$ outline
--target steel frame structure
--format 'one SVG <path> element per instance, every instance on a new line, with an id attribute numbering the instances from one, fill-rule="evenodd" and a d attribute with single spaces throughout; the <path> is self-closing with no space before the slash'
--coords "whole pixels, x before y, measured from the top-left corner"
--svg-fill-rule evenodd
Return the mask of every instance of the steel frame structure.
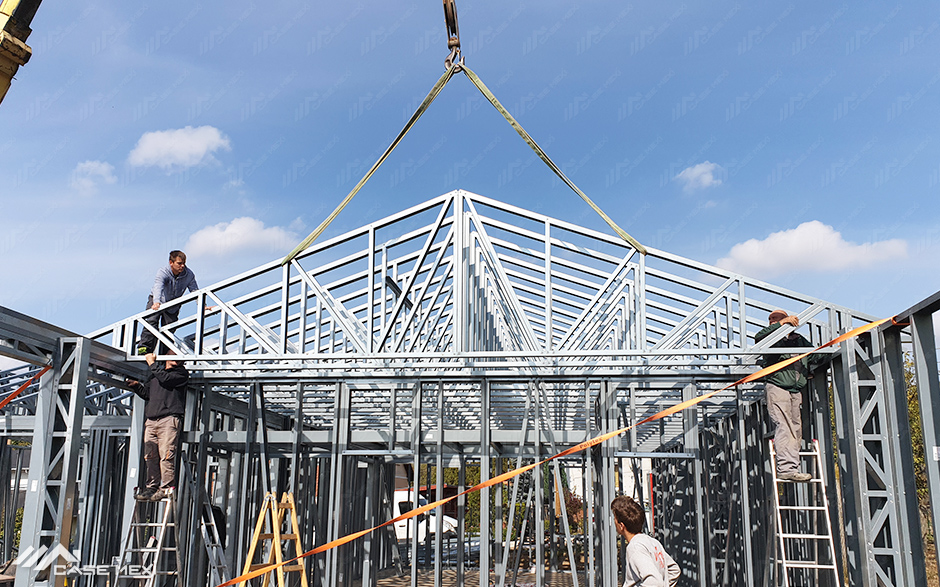
<path id="1" fill-rule="evenodd" d="M 0 436 L 32 441 L 21 552 L 59 543 L 80 553 L 82 564 L 106 564 L 128 527 L 140 460 L 141 404 L 124 389 L 123 378 L 141 376 L 142 358 L 134 356 L 136 335 L 146 327 L 186 362 L 192 376 L 180 479 L 180 536 L 196 536 L 203 494 L 225 515 L 227 567 L 242 569 L 252 523 L 267 491 L 293 491 L 302 519 L 302 543 L 309 547 L 390 519 L 396 466 L 407 465 L 413 486 L 434 484 L 434 498 L 443 496 L 445 469 L 457 469 L 460 488 L 559 451 L 740 379 L 784 332 L 755 344 L 752 337 L 777 306 L 799 315 L 806 337 L 818 345 L 872 319 L 864 314 L 658 250 L 642 255 L 616 237 L 459 190 L 310 247 L 286 265 L 272 262 L 179 299 L 180 320 L 156 330 L 137 315 L 81 337 L 6 310 L 0 311 L 0 353 L 27 364 L 0 374 L 0 398 L 30 377 L 41 364 L 54 368 L 0 413 Z M 379 531 L 311 560 L 308 572 L 316 585 L 376 585 L 380 574 L 401 573 L 415 586 L 421 571 L 447 582 L 513 583 L 526 556 L 534 561 L 532 581 L 541 586 L 565 565 L 572 585 L 617 585 L 622 553 L 610 522 L 609 502 L 617 492 L 632 491 L 652 508 L 653 531 L 682 565 L 686 585 L 772 583 L 772 565 L 767 563 L 766 433 L 758 384 L 729 389 L 680 414 L 632 429 L 626 435 L 480 493 L 479 502 L 459 499 L 456 547 L 439 529 L 424 543 L 399 543 L 392 532 Z M 834 527 L 845 528 L 839 563 L 851 585 L 917 585 L 925 578 L 904 394 L 902 337 L 912 331 L 928 446 L 934 446 L 940 414 L 930 399 L 938 389 L 930 316 L 938 301 L 910 310 L 912 327 L 896 326 L 870 332 L 830 350 L 832 362 L 812 379 L 804 436 L 822 439 L 830 499 Z M 572 479 L 582 479 L 584 504 L 580 529 L 552 506 Z M 206 561 L 196 539 L 183 542 L 186 578 L 206 576 Z M 20 566 L 15 586 L 61 584 L 62 577 Z M 644 458 L 655 472 L 650 479 L 637 472 Z M 85 584 L 104 584 L 101 576 L 82 576 Z M 936 467 L 930 469 L 932 488 L 940 483 Z M 99 472 L 127 470 L 126 479 Z M 466 524 L 473 507 L 479 527 Z M 110 494 L 112 508 L 95 507 Z"/>

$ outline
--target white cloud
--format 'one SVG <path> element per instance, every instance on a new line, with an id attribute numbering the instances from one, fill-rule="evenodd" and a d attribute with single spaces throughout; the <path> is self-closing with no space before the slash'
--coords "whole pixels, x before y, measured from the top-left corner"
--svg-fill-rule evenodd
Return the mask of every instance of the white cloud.
<path id="1" fill-rule="evenodd" d="M 301 241 L 301 237 L 290 229 L 275 226 L 265 227 L 262 221 L 249 217 L 241 217 L 233 220 L 206 227 L 191 235 L 186 244 L 184 249 L 189 257 L 221 257 L 238 253 L 254 252 L 268 254 L 279 254 L 288 251 Z"/>
<path id="2" fill-rule="evenodd" d="M 840 271 L 867 267 L 893 260 L 907 258 L 908 246 L 905 240 L 895 239 L 859 244 L 847 241 L 832 227 L 815 220 L 804 223 L 793 229 L 773 233 L 763 240 L 752 239 L 732 246 L 728 256 L 716 261 L 719 267 L 757 278 L 767 278 L 793 272 L 811 272 Z"/>
<path id="3" fill-rule="evenodd" d="M 715 172 L 721 172 L 722 168 L 717 164 L 706 161 L 702 163 L 686 168 L 673 178 L 683 184 L 683 189 L 686 193 L 690 193 L 722 184 L 721 179 L 715 177 Z"/>
<path id="4" fill-rule="evenodd" d="M 144 133 L 128 157 L 128 163 L 133 166 L 145 167 L 156 166 L 168 171 L 178 171 L 216 161 L 213 155 L 217 150 L 231 150 L 230 140 L 216 128 L 209 126 L 193 127 L 187 126 L 183 128 Z"/>
<path id="5" fill-rule="evenodd" d="M 114 167 L 110 164 L 106 162 L 89 160 L 78 164 L 73 171 L 70 178 L 70 187 L 85 195 L 91 195 L 96 193 L 99 184 L 114 184 L 118 180 L 114 174 Z"/>

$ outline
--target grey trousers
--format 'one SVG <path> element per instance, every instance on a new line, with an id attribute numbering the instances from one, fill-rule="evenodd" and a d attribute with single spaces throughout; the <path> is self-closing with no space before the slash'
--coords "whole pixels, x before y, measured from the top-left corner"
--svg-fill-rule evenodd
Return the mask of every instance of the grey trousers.
<path id="1" fill-rule="evenodd" d="M 182 417 L 171 415 L 156 419 L 149 419 L 145 420 L 144 441 L 144 457 L 146 465 L 146 487 L 153 489 L 175 487 L 176 455 Z"/>
<path id="2" fill-rule="evenodd" d="M 765 383 L 765 389 L 768 411 L 769 415 L 775 426 L 774 446 L 777 458 L 777 474 L 780 475 L 799 471 L 800 460 L 799 451 L 802 437 L 801 408 L 803 393 L 792 393 L 771 383 Z"/>

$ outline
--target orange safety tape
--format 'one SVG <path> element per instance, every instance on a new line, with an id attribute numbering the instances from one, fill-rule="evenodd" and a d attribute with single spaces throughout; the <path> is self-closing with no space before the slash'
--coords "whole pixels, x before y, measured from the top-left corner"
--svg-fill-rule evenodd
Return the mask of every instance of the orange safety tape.
<path id="1" fill-rule="evenodd" d="M 315 548 L 289 560 L 267 566 L 247 573 L 221 584 L 216 587 L 226 587 L 249 580 L 293 562 L 340 546 L 388 525 L 411 518 L 434 509 L 461 496 L 501 483 L 550 461 L 596 446 L 637 426 L 667 417 L 690 407 L 734 386 L 750 382 L 768 375 L 804 358 L 817 351 L 855 337 L 892 319 L 886 318 L 856 328 L 810 351 L 761 369 L 741 379 L 722 388 L 680 403 L 631 425 L 593 438 L 545 459 L 507 472 L 479 484 L 453 496 L 419 507 L 397 517 L 371 528 L 350 534 Z"/>
<path id="2" fill-rule="evenodd" d="M 9 395 L 0 402 L 0 410 L 5 406 L 27 388 L 38 378 L 51 369 L 51 366 L 46 366 L 32 377 L 15 391 Z"/>

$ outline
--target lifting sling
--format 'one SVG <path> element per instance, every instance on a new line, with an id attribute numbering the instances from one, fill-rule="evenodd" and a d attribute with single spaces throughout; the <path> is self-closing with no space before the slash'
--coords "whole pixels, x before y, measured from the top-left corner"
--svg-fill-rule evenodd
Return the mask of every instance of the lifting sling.
<path id="1" fill-rule="evenodd" d="M 531 148 L 562 181 L 585 201 L 613 229 L 616 234 L 642 254 L 646 254 L 646 248 L 622 229 L 570 180 L 505 108 L 474 72 L 465 66 L 463 58 L 460 54 L 460 46 L 455 5 L 453 0 L 443 0 L 447 30 L 449 54 L 445 61 L 446 71 L 436 83 L 397 136 L 385 151 L 330 215 L 282 260 L 281 265 L 285 265 L 313 243 L 339 214 L 371 177 L 437 97 L 456 72 L 463 72 L 473 84 L 507 121 Z"/>

